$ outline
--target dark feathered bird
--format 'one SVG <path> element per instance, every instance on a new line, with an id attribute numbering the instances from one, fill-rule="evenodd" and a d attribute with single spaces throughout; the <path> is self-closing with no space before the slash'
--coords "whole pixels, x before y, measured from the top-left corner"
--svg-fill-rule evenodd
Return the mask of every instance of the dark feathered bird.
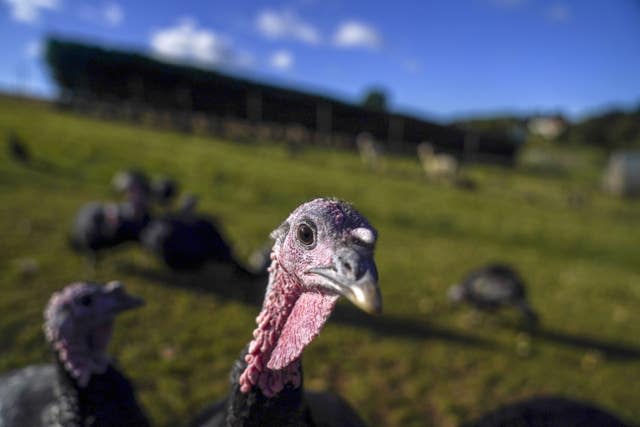
<path id="1" fill-rule="evenodd" d="M 137 402 L 133 388 L 127 379 L 114 365 L 106 353 L 111 335 L 114 319 L 119 313 L 140 306 L 143 300 L 127 294 L 120 283 L 112 282 L 104 286 L 87 283 L 75 283 L 52 295 L 45 311 L 45 336 L 54 353 L 55 361 L 52 365 L 37 365 L 10 372 L 0 378 L 0 427 L 16 427 L 63 426 L 67 427 L 148 426 L 147 418 Z"/>
<path id="2" fill-rule="evenodd" d="M 466 302 L 482 310 L 494 310 L 501 307 L 508 306 L 514 307 L 519 310 L 530 325 L 538 322 L 538 316 L 527 302 L 525 284 L 517 272 L 510 266 L 496 263 L 488 265 L 470 273 L 461 283 L 453 286 L 449 289 L 449 298 L 455 302 Z"/>
<path id="3" fill-rule="evenodd" d="M 115 174 L 112 180 L 112 187 L 117 193 L 124 194 L 127 200 L 144 198 L 148 198 L 151 192 L 151 187 L 148 176 L 144 172 L 131 169 L 133 170 L 121 170 Z"/>
<path id="4" fill-rule="evenodd" d="M 125 242 L 138 240 L 141 232 L 151 219 L 146 204 L 128 201 L 120 203 L 113 203 L 91 202 L 80 208 L 73 220 L 70 241 L 71 245 L 74 249 L 87 255 L 95 262 L 98 253 L 103 250 L 115 247 Z"/>
<path id="5" fill-rule="evenodd" d="M 626 427 L 627 425 L 613 415 L 589 403 L 577 401 L 562 397 L 550 396 L 532 398 L 503 406 L 483 416 L 477 420 L 463 425 L 463 427 Z"/>
<path id="6" fill-rule="evenodd" d="M 153 220 L 146 226 L 141 235 L 142 245 L 156 255 L 170 268 L 176 270 L 197 270 L 210 261 L 233 264 L 237 264 L 231 248 L 211 219 L 200 215 L 175 215 L 169 214 Z"/>
<path id="7" fill-rule="evenodd" d="M 19 162 L 24 163 L 28 163 L 30 159 L 30 155 L 29 150 L 26 144 L 20 137 L 16 132 L 12 131 L 7 134 L 6 141 L 7 148 L 9 156 L 13 159 Z"/>
<path id="8" fill-rule="evenodd" d="M 299 206 L 272 235 L 275 241 L 272 251 L 268 285 L 253 337 L 233 366 L 231 376 L 231 389 L 227 398 L 212 406 L 194 421 L 193 425 L 206 426 L 308 426 L 315 425 L 360 426 L 364 423 L 342 398 L 326 393 L 309 393 L 304 390 L 301 357 L 305 348 L 319 333 L 341 295 L 346 297 L 357 306 L 370 313 L 381 312 L 381 297 L 377 282 L 377 272 L 373 254 L 377 236 L 376 232 L 366 219 L 345 202 L 332 199 L 317 199 Z"/>
<path id="9" fill-rule="evenodd" d="M 191 194 L 184 195 L 179 207 L 174 213 L 168 213 L 153 219 L 141 234 L 141 241 L 143 246 L 158 257 L 172 270 L 181 271 L 196 270 L 200 269 L 210 262 L 216 262 L 231 265 L 236 272 L 247 277 L 253 278 L 257 275 L 247 270 L 237 259 L 231 246 L 220 230 L 213 218 L 195 213 L 199 198 Z"/>
<path id="10" fill-rule="evenodd" d="M 151 193 L 155 201 L 161 205 L 166 206 L 171 204 L 178 192 L 178 184 L 175 180 L 165 177 L 157 177 L 152 180 L 151 185 Z"/>

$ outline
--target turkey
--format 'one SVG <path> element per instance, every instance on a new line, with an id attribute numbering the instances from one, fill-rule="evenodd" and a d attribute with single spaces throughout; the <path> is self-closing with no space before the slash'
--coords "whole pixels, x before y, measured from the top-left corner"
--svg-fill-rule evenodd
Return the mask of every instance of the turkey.
<path id="1" fill-rule="evenodd" d="M 112 187 L 117 193 L 124 194 L 128 199 L 131 197 L 137 198 L 148 197 L 151 191 L 151 187 L 149 181 L 149 179 L 145 173 L 137 170 L 121 170 L 115 174 L 112 180 Z"/>
<path id="2" fill-rule="evenodd" d="M 28 147 L 25 142 L 21 139 L 17 133 L 13 131 L 7 133 L 6 142 L 8 153 L 10 157 L 18 162 L 23 163 L 29 163 L 31 156 Z"/>
<path id="3" fill-rule="evenodd" d="M 210 262 L 216 262 L 230 265 L 237 272 L 251 277 L 255 275 L 248 271 L 237 259 L 232 249 L 212 218 L 194 212 L 197 202 L 197 198 L 191 195 L 185 197 L 177 212 L 165 214 L 151 221 L 141 233 L 141 242 L 144 247 L 163 261 L 171 270 L 180 271 L 192 271 L 200 269 Z"/>
<path id="4" fill-rule="evenodd" d="M 344 296 L 358 307 L 369 313 L 381 313 L 381 297 L 378 285 L 374 253 L 377 233 L 364 217 L 347 203 L 334 199 L 316 199 L 300 206 L 270 235 L 274 240 L 268 284 L 261 311 L 256 320 L 257 326 L 253 332 L 253 337 L 233 365 L 231 375 L 231 389 L 227 398 L 215 404 L 193 421 L 194 426 L 301 426 L 322 425 L 359 426 L 365 424 L 342 398 L 328 393 L 311 393 L 304 390 L 301 357 L 305 348 L 320 332 L 340 296 Z"/>
<path id="5" fill-rule="evenodd" d="M 120 313 L 138 307 L 143 303 L 141 299 L 128 294 L 120 282 L 111 282 L 106 285 L 82 282 L 72 284 L 53 294 L 44 312 L 44 330 L 46 338 L 54 353 L 55 362 L 50 365 L 36 365 L 10 372 L 0 378 L 0 427 L 47 426 L 105 426 L 149 426 L 147 418 L 137 402 L 132 385 L 109 358 L 106 352 L 111 336 L 114 319 Z"/>
<path id="6" fill-rule="evenodd" d="M 462 283 L 452 286 L 448 293 L 450 300 L 454 302 L 466 302 L 482 310 L 493 310 L 505 306 L 511 306 L 520 311 L 527 322 L 531 325 L 538 323 L 538 316 L 527 302 L 524 282 L 515 270 L 506 264 L 493 263 L 472 272 L 466 277 Z"/>
<path id="7" fill-rule="evenodd" d="M 151 219 L 145 200 L 141 199 L 117 203 L 89 202 L 80 208 L 73 220 L 70 238 L 71 247 L 75 250 L 88 256 L 93 267 L 96 263 L 98 255 L 103 250 L 115 247 L 126 242 L 138 240 L 141 232 Z"/>
<path id="8" fill-rule="evenodd" d="M 149 185 L 147 177 L 141 172 L 130 170 L 117 172 L 112 181 L 113 188 L 117 191 L 125 194 L 125 201 L 118 203 L 92 201 L 87 203 L 79 209 L 73 220 L 69 241 L 72 248 L 88 257 L 92 268 L 95 267 L 99 253 L 104 250 L 112 248 L 126 242 L 138 240 L 143 229 L 150 222 L 149 199 Z"/>
<path id="9" fill-rule="evenodd" d="M 199 198 L 195 195 L 190 193 L 182 196 L 177 208 L 177 213 L 183 217 L 188 216 L 194 215 L 198 206 Z"/>
<path id="10" fill-rule="evenodd" d="M 152 180 L 151 185 L 151 193 L 155 201 L 162 206 L 166 206 L 170 205 L 173 201 L 178 192 L 178 184 L 175 180 L 165 177 L 157 177 Z"/>
<path id="11" fill-rule="evenodd" d="M 478 420 L 463 425 L 463 427 L 536 427 L 540 426 L 549 427 L 623 427 L 628 426 L 613 415 L 606 412 L 588 403 L 577 401 L 562 397 L 550 396 L 542 396 L 528 399 L 503 406 L 483 416 Z"/>

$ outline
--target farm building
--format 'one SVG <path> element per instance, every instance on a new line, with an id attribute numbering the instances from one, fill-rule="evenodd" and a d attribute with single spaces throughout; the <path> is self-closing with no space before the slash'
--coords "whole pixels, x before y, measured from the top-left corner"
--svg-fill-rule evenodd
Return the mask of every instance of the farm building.
<path id="1" fill-rule="evenodd" d="M 235 138 L 258 138 L 318 144 L 355 149 L 355 136 L 365 131 L 385 145 L 385 151 L 415 153 L 415 148 L 421 141 L 430 140 L 437 151 L 447 152 L 457 157 L 512 163 L 519 145 L 506 136 L 474 134 L 452 125 L 442 125 L 409 115 L 377 110 L 329 97 L 254 81 L 225 74 L 215 70 L 206 70 L 190 66 L 166 63 L 145 55 L 52 38 L 47 41 L 46 58 L 53 77 L 60 90 L 60 101 L 63 105 L 87 112 L 99 108 L 103 114 L 141 121 L 152 116 L 152 121 L 168 123 L 187 131 L 199 129 Z M 473 156 L 468 156 L 471 149 Z"/>

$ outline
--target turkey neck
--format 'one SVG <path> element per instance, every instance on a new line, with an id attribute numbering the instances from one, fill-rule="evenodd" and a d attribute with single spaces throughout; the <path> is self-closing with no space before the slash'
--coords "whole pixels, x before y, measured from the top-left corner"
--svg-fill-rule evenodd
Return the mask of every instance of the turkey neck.
<path id="1" fill-rule="evenodd" d="M 277 344 L 284 326 L 296 302 L 302 293 L 302 288 L 299 282 L 281 266 L 277 259 L 273 259 L 272 263 L 269 269 L 270 277 L 262 309 L 256 319 L 257 326 L 253 332 L 254 339 L 249 343 L 244 361 L 248 364 L 239 378 L 240 392 L 247 393 L 256 385 L 266 397 L 273 397 L 283 389 L 285 385 L 289 384 L 294 388 L 300 387 L 302 380 L 299 358 L 294 359 L 289 365 L 281 369 L 271 369 L 267 367 L 272 352 Z"/>
<path id="2" fill-rule="evenodd" d="M 295 387 L 290 383 L 285 384 L 282 390 L 276 395 L 272 397 L 265 396 L 259 387 L 252 387 L 248 393 L 240 391 L 239 378 L 247 368 L 247 363 L 244 358 L 247 356 L 248 344 L 233 366 L 231 376 L 232 388 L 226 406 L 225 425 L 229 427 L 257 427 L 262 426 L 299 427 L 314 426 L 308 408 L 304 403 L 302 366 L 297 362 L 299 384 Z"/>
<path id="3" fill-rule="evenodd" d="M 82 392 L 75 380 L 67 370 L 56 352 L 55 356 L 57 380 L 54 386 L 54 391 L 56 400 L 52 408 L 50 408 L 47 420 L 49 424 L 73 427 L 79 427 L 85 425 L 85 417 L 80 407 L 80 403 L 79 399 Z"/>
<path id="4" fill-rule="evenodd" d="M 273 260 L 269 270 L 269 282 L 261 311 L 256 319 L 257 326 L 253 332 L 253 338 L 245 348 L 232 368 L 231 377 L 232 388 L 227 405 L 226 426 L 256 426 L 267 425 L 290 426 L 302 426 L 311 425 L 308 411 L 304 411 L 302 386 L 303 378 L 300 358 L 296 359 L 283 369 L 276 370 L 266 367 L 272 352 L 276 345 L 286 321 L 302 291 L 301 284 L 279 264 L 272 255 Z"/>
<path id="5" fill-rule="evenodd" d="M 149 424 L 145 414 L 138 405 L 133 388 L 129 382 L 113 365 L 109 364 L 104 373 L 93 374 L 86 387 L 81 387 L 65 368 L 62 362 L 56 357 L 57 381 L 55 385 L 55 392 L 56 402 L 49 412 L 48 417 L 49 424 L 58 426 L 73 427 L 89 427 L 93 426 L 118 427 L 147 427 Z"/>

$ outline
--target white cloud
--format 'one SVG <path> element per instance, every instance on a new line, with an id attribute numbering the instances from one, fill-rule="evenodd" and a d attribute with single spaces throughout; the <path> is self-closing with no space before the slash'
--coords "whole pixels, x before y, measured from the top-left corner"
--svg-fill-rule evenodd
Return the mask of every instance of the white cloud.
<path id="1" fill-rule="evenodd" d="M 269 64 L 273 67 L 277 69 L 284 70 L 290 69 L 294 62 L 294 58 L 291 52 L 284 50 L 278 50 L 272 54 L 269 60 Z"/>
<path id="2" fill-rule="evenodd" d="M 33 40 L 28 43 L 27 44 L 25 48 L 25 53 L 26 57 L 33 59 L 34 58 L 38 58 L 41 56 L 42 52 L 42 45 L 41 41 L 37 40 Z"/>
<path id="3" fill-rule="evenodd" d="M 169 59 L 188 60 L 207 64 L 228 65 L 244 67 L 249 66 L 253 63 L 253 57 L 248 52 L 235 52 L 229 39 L 207 28 L 198 27 L 197 22 L 190 18 L 183 18 L 176 25 L 155 31 L 151 36 L 151 47 L 156 54 Z"/>
<path id="4" fill-rule="evenodd" d="M 376 49 L 380 47 L 382 43 L 382 39 L 378 31 L 370 25 L 356 21 L 348 21 L 339 26 L 333 38 L 334 44 L 339 47 L 350 48 L 362 47 L 372 49 Z"/>
<path id="5" fill-rule="evenodd" d="M 112 2 L 106 4 L 103 9 L 103 16 L 105 20 L 108 25 L 114 27 L 119 25 L 123 21 L 124 17 L 124 13 L 122 7 L 117 3 Z"/>
<path id="6" fill-rule="evenodd" d="M 38 20 L 41 12 L 45 10 L 57 10 L 61 3 L 57 0 L 4 0 L 9 6 L 11 10 L 11 14 L 13 19 L 19 22 L 32 23 Z"/>
<path id="7" fill-rule="evenodd" d="M 564 22 L 568 20 L 570 16 L 570 12 L 569 7 L 563 4 L 557 3 L 550 7 L 547 11 L 546 15 L 549 20 L 553 22 Z"/>
<path id="8" fill-rule="evenodd" d="M 256 25 L 259 32 L 266 37 L 272 39 L 292 39 L 310 44 L 320 44 L 321 38 L 319 31 L 312 25 L 306 22 L 301 19 L 291 11 L 286 11 L 265 10 L 260 13 L 256 19 Z"/>

